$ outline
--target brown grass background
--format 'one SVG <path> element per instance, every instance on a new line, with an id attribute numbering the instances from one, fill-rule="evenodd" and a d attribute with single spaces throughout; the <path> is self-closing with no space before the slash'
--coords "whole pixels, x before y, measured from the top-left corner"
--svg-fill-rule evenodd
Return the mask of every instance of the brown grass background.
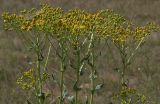
<path id="1" fill-rule="evenodd" d="M 22 91 L 16 84 L 16 79 L 19 74 L 30 67 L 30 63 L 32 60 L 31 56 L 32 56 L 30 52 L 27 52 L 23 42 L 14 32 L 7 32 L 3 31 L 2 26 L 2 22 L 0 19 L 0 104 L 25 104 L 26 97 L 31 99 L 30 92 L 26 91 L 26 92 Z M 128 71 L 129 85 L 136 88 L 141 92 L 147 96 L 150 103 L 148 104 L 160 104 L 160 38 L 159 33 L 155 33 L 147 39 L 146 43 L 138 52 L 133 63 Z M 160 0 L 46 0 L 44 1 L 56 7 L 60 7 L 66 10 L 74 8 L 79 8 L 94 12 L 101 9 L 113 9 L 118 13 L 124 16 L 138 25 L 143 25 L 149 21 L 153 21 L 160 25 Z M 110 98 L 113 93 L 117 91 L 118 79 L 118 75 L 113 69 L 119 66 L 120 62 L 119 61 L 119 56 L 115 49 L 113 49 L 111 44 L 112 54 L 106 54 L 111 52 L 109 50 L 106 46 L 105 52 L 102 55 L 98 62 L 98 66 L 100 78 L 101 78 L 105 81 L 105 85 L 103 89 L 96 94 L 96 104 L 110 104 Z M 18 11 L 26 8 L 37 7 L 39 6 L 40 0 L 0 0 L 0 14 L 5 11 L 15 12 L 17 13 Z M 56 61 L 58 59 L 53 58 L 49 63 L 49 67 L 48 68 L 50 72 L 56 72 L 57 68 Z M 58 94 L 58 90 L 54 84 L 46 86 L 47 89 L 52 89 L 53 96 L 54 95 Z M 67 78 L 66 82 L 71 88 L 72 79 L 70 78 L 72 74 L 69 69 Z M 85 84 L 81 85 L 87 89 L 88 83 L 88 77 L 84 78 L 83 83 Z M 49 99 L 50 104 L 54 104 L 51 103 L 53 99 Z"/>

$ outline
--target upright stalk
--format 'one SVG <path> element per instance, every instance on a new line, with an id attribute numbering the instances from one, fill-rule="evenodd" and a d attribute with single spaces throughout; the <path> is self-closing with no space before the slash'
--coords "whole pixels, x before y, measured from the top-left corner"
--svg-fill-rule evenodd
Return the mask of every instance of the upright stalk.
<path id="1" fill-rule="evenodd" d="M 61 59 L 60 72 L 61 76 L 60 74 L 60 99 L 59 104 L 64 104 L 64 97 L 63 99 L 64 91 L 64 79 L 65 65 L 65 61 L 66 53 L 64 52 L 66 52 L 64 47 L 64 43 L 62 42 L 63 43 L 59 43 L 60 47 L 62 52 L 60 58 Z"/>
<path id="2" fill-rule="evenodd" d="M 64 100 L 63 96 L 64 90 L 64 64 L 65 63 L 61 62 L 61 66 L 60 73 L 61 73 L 60 78 L 60 100 L 59 104 L 64 104 Z"/>
<path id="3" fill-rule="evenodd" d="M 80 54 L 80 49 L 81 48 L 77 47 L 76 54 L 77 59 L 76 64 L 77 62 L 76 71 L 76 87 L 79 87 L 77 86 L 79 82 L 79 77 L 80 77 L 79 73 L 81 66 L 80 62 L 81 64 Z M 78 104 L 78 94 L 79 90 L 80 89 L 76 88 L 75 93 L 75 104 Z"/>
<path id="4" fill-rule="evenodd" d="M 126 69 L 127 71 L 128 64 L 129 64 L 131 60 L 134 56 L 137 50 L 138 50 L 144 39 L 145 38 L 142 38 L 139 43 L 138 43 L 136 47 L 130 55 L 131 56 L 127 57 L 126 48 L 126 47 L 124 44 L 121 48 L 120 50 L 119 48 L 120 52 L 122 61 L 122 66 L 123 64 L 122 68 L 121 77 L 121 83 L 123 88 L 125 84 L 125 78 L 124 80 Z"/>
<path id="5" fill-rule="evenodd" d="M 42 91 L 42 82 L 41 69 L 41 64 L 42 58 L 41 54 L 40 43 L 39 36 L 37 36 L 37 45 L 36 49 L 37 61 L 37 67 L 38 81 L 38 95 L 37 93 L 38 99 L 38 103 L 40 104 L 44 104 L 44 100 L 43 96 L 44 98 Z"/>
<path id="6" fill-rule="evenodd" d="M 50 43 L 48 51 L 46 60 L 44 66 L 44 71 L 46 71 L 47 66 L 49 59 L 49 58 L 51 51 L 51 43 Z"/>
<path id="7" fill-rule="evenodd" d="M 121 52 L 122 66 L 121 79 L 121 83 L 123 89 L 126 85 L 125 82 L 125 74 L 127 67 L 127 58 L 125 46 L 123 46 Z"/>
<path id="8" fill-rule="evenodd" d="M 95 75 L 96 74 L 95 71 L 96 71 L 95 68 L 95 59 L 94 46 L 94 35 L 92 32 L 90 40 L 90 46 L 91 50 L 90 50 L 91 64 L 90 62 L 91 66 L 91 79 L 90 77 L 91 83 L 91 91 L 90 104 L 93 104 L 94 95 L 95 91 L 95 83 L 94 85 Z"/>
<path id="9" fill-rule="evenodd" d="M 95 78 L 95 58 L 93 50 L 92 49 L 91 58 L 91 65 L 92 63 L 91 72 L 91 91 L 90 104 L 93 104 L 94 95 L 95 91 L 95 86 L 94 82 Z"/>

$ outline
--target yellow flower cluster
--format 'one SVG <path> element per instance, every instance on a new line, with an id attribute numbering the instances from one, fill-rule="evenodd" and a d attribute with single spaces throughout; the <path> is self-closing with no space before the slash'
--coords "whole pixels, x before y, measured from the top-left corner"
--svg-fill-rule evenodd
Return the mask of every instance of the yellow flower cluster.
<path id="1" fill-rule="evenodd" d="M 42 76 L 42 81 L 44 82 L 50 77 L 48 73 L 44 72 Z"/>
<path id="2" fill-rule="evenodd" d="M 31 69 L 23 73 L 23 75 L 17 79 L 17 84 L 23 89 L 29 90 L 30 89 L 34 87 L 35 87 L 35 82 L 34 73 L 34 69 Z"/>
<path id="3" fill-rule="evenodd" d="M 49 33 L 60 36 L 60 38 L 62 38 L 67 35 L 74 43 L 78 44 L 79 43 L 75 42 L 75 38 L 82 38 L 82 37 L 90 35 L 90 33 L 94 33 L 95 35 L 93 36 L 97 36 L 101 38 L 110 38 L 115 42 L 118 44 L 122 45 L 124 44 L 131 39 L 134 39 L 135 41 L 140 40 L 144 37 L 148 35 L 153 31 L 158 30 L 157 26 L 153 24 L 149 24 L 143 27 L 136 27 L 134 26 L 122 16 L 116 13 L 111 10 L 102 10 L 96 13 L 91 13 L 78 9 L 74 9 L 69 11 L 65 13 L 63 11 L 61 8 L 54 8 L 50 6 L 46 5 L 42 5 L 41 9 L 35 9 L 30 12 L 28 11 L 23 11 L 20 15 L 5 13 L 3 15 L 5 26 L 9 28 L 25 30 L 28 31 L 34 29 L 32 30 L 40 31 L 45 33 Z"/>
<path id="4" fill-rule="evenodd" d="M 33 88 L 33 90 L 36 85 L 36 80 L 40 80 L 38 79 L 36 79 L 35 70 L 36 69 L 31 69 L 25 72 L 23 72 L 22 76 L 19 77 L 16 82 L 22 89 L 27 90 L 28 90 L 32 88 Z M 49 74 L 45 72 L 42 74 L 42 81 L 44 82 L 49 78 Z"/>
<path id="5" fill-rule="evenodd" d="M 44 22 L 44 20 L 40 19 L 36 19 L 34 18 L 30 21 L 26 21 L 22 24 L 21 29 L 23 30 L 27 30 L 28 31 L 32 29 L 34 27 L 43 26 Z"/>
<path id="6" fill-rule="evenodd" d="M 134 102 L 144 104 L 145 103 L 147 98 L 145 98 L 147 97 L 137 91 L 136 89 L 130 88 L 126 88 L 124 89 L 114 96 L 115 99 L 119 99 L 120 100 L 122 104 L 126 104 L 130 103 L 130 102 L 132 98 Z M 137 99 L 139 100 L 136 100 Z"/>
<path id="7" fill-rule="evenodd" d="M 100 26 L 101 17 L 99 17 L 98 13 L 93 14 L 83 11 L 79 9 L 75 9 L 73 10 L 72 10 L 65 14 L 62 20 L 63 21 L 63 25 L 69 30 L 70 30 L 70 33 L 74 35 L 81 35 L 91 32 L 95 31 L 97 25 L 97 28 L 99 24 Z"/>
<path id="8" fill-rule="evenodd" d="M 104 37 L 108 36 L 113 35 L 117 32 L 114 30 L 120 26 L 123 26 L 127 21 L 121 16 L 117 14 L 111 10 L 101 10 L 99 13 L 99 14 L 103 19 L 103 24 L 102 22 L 100 29 L 101 27 L 102 32 L 101 30 L 102 33 L 100 34 L 104 36 Z"/>
<path id="9" fill-rule="evenodd" d="M 64 11 L 60 8 L 54 8 L 50 6 L 46 5 L 43 5 L 41 9 L 40 10 L 36 10 L 38 11 L 34 14 L 36 16 L 33 16 L 37 19 L 38 19 L 36 23 L 37 26 L 39 30 L 41 30 L 45 32 L 50 32 L 56 34 L 58 34 L 58 32 L 62 31 L 63 27 L 62 26 L 61 20 L 63 12 Z"/>
<path id="10" fill-rule="evenodd" d="M 114 33 L 111 37 L 114 42 L 120 45 L 124 45 L 126 42 L 130 40 L 133 32 L 132 31 L 130 27 L 120 27 L 122 26 L 118 27 L 115 29 L 115 35 Z"/>
<path id="11" fill-rule="evenodd" d="M 67 13 L 66 12 L 66 16 L 65 14 L 63 19 L 62 17 L 62 22 L 66 28 L 70 30 L 72 34 L 77 34 L 78 33 L 79 35 L 79 32 L 82 33 L 84 32 L 86 27 L 88 26 L 85 25 L 84 18 L 86 17 L 87 13 L 78 9 L 74 9 L 76 10 L 72 10 Z"/>
<path id="12" fill-rule="evenodd" d="M 135 40 L 139 41 L 140 40 L 148 35 L 152 34 L 151 33 L 151 32 L 158 31 L 160 29 L 158 25 L 157 27 L 157 25 L 153 23 L 150 23 L 144 26 L 135 28 L 133 36 Z"/>
<path id="13" fill-rule="evenodd" d="M 117 44 L 122 45 L 126 43 L 131 37 L 133 33 L 132 27 L 133 28 L 130 22 L 125 19 L 125 18 L 120 15 L 117 14 L 111 10 L 103 10 L 99 12 L 100 15 L 103 19 L 103 23 L 101 25 L 100 30 L 101 30 L 99 34 L 100 34 L 100 37 L 104 38 L 108 38 L 113 39 L 111 40 Z"/>
<path id="14" fill-rule="evenodd" d="M 4 22 L 4 27 L 6 30 L 19 29 L 21 26 L 23 22 L 25 17 L 22 15 L 11 14 L 7 12 L 8 13 L 3 13 L 2 15 Z"/>
<path id="15" fill-rule="evenodd" d="M 41 9 L 39 10 L 34 9 L 30 11 L 23 10 L 20 15 L 13 14 L 7 13 L 5 13 L 2 15 L 4 20 L 5 26 L 5 27 L 9 29 L 12 28 L 16 30 L 24 30 L 28 31 L 34 29 L 39 31 L 52 32 L 59 31 L 56 29 L 61 29 L 60 19 L 63 11 L 59 8 L 53 8 L 47 5 L 43 5 Z"/>

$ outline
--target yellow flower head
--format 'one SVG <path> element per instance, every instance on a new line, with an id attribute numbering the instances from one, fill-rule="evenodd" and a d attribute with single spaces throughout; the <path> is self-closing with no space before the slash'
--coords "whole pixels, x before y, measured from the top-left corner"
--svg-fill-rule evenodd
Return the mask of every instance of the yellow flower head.
<path id="1" fill-rule="evenodd" d="M 31 69 L 23 73 L 23 75 L 17 79 L 17 84 L 23 89 L 28 90 L 35 87 L 35 80 L 34 73 L 34 69 Z"/>

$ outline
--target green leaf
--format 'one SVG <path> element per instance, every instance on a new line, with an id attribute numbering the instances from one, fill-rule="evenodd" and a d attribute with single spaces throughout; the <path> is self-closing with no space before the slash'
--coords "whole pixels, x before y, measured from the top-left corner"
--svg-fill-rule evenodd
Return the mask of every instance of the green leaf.
<path id="1" fill-rule="evenodd" d="M 85 104 L 89 104 L 89 101 L 87 96 L 85 103 Z"/>
<path id="2" fill-rule="evenodd" d="M 64 98 L 68 96 L 68 91 L 66 90 L 64 90 L 63 97 Z"/>
<path id="3" fill-rule="evenodd" d="M 74 90 L 76 91 L 80 91 L 82 89 L 78 87 L 78 82 L 76 81 L 73 87 Z"/>
<path id="4" fill-rule="evenodd" d="M 79 70 L 79 74 L 81 77 L 84 73 L 83 68 Z"/>
<path id="5" fill-rule="evenodd" d="M 28 100 L 27 100 L 27 104 L 33 104 Z"/>
<path id="6" fill-rule="evenodd" d="M 84 61 L 88 61 L 90 56 L 88 53 L 81 61 L 82 64 Z"/>
<path id="7" fill-rule="evenodd" d="M 45 100 L 45 93 L 41 92 L 43 93 L 39 93 L 37 96 L 43 103 Z"/>
<path id="8" fill-rule="evenodd" d="M 100 90 L 104 85 L 105 84 L 100 84 L 96 86 L 95 89 L 96 90 Z"/>
<path id="9" fill-rule="evenodd" d="M 97 73 L 96 70 L 93 74 L 91 73 L 89 77 L 91 79 L 89 80 L 93 80 L 97 79 L 98 75 L 97 77 Z"/>
<path id="10" fill-rule="evenodd" d="M 55 84 L 56 83 L 60 88 L 60 83 L 58 79 L 55 74 L 52 74 L 52 78 Z"/>
<path id="11" fill-rule="evenodd" d="M 68 96 L 67 98 L 70 102 L 74 102 L 75 97 L 73 96 Z"/>
<path id="12" fill-rule="evenodd" d="M 114 68 L 113 70 L 119 73 L 120 71 L 120 69 L 118 68 Z"/>

